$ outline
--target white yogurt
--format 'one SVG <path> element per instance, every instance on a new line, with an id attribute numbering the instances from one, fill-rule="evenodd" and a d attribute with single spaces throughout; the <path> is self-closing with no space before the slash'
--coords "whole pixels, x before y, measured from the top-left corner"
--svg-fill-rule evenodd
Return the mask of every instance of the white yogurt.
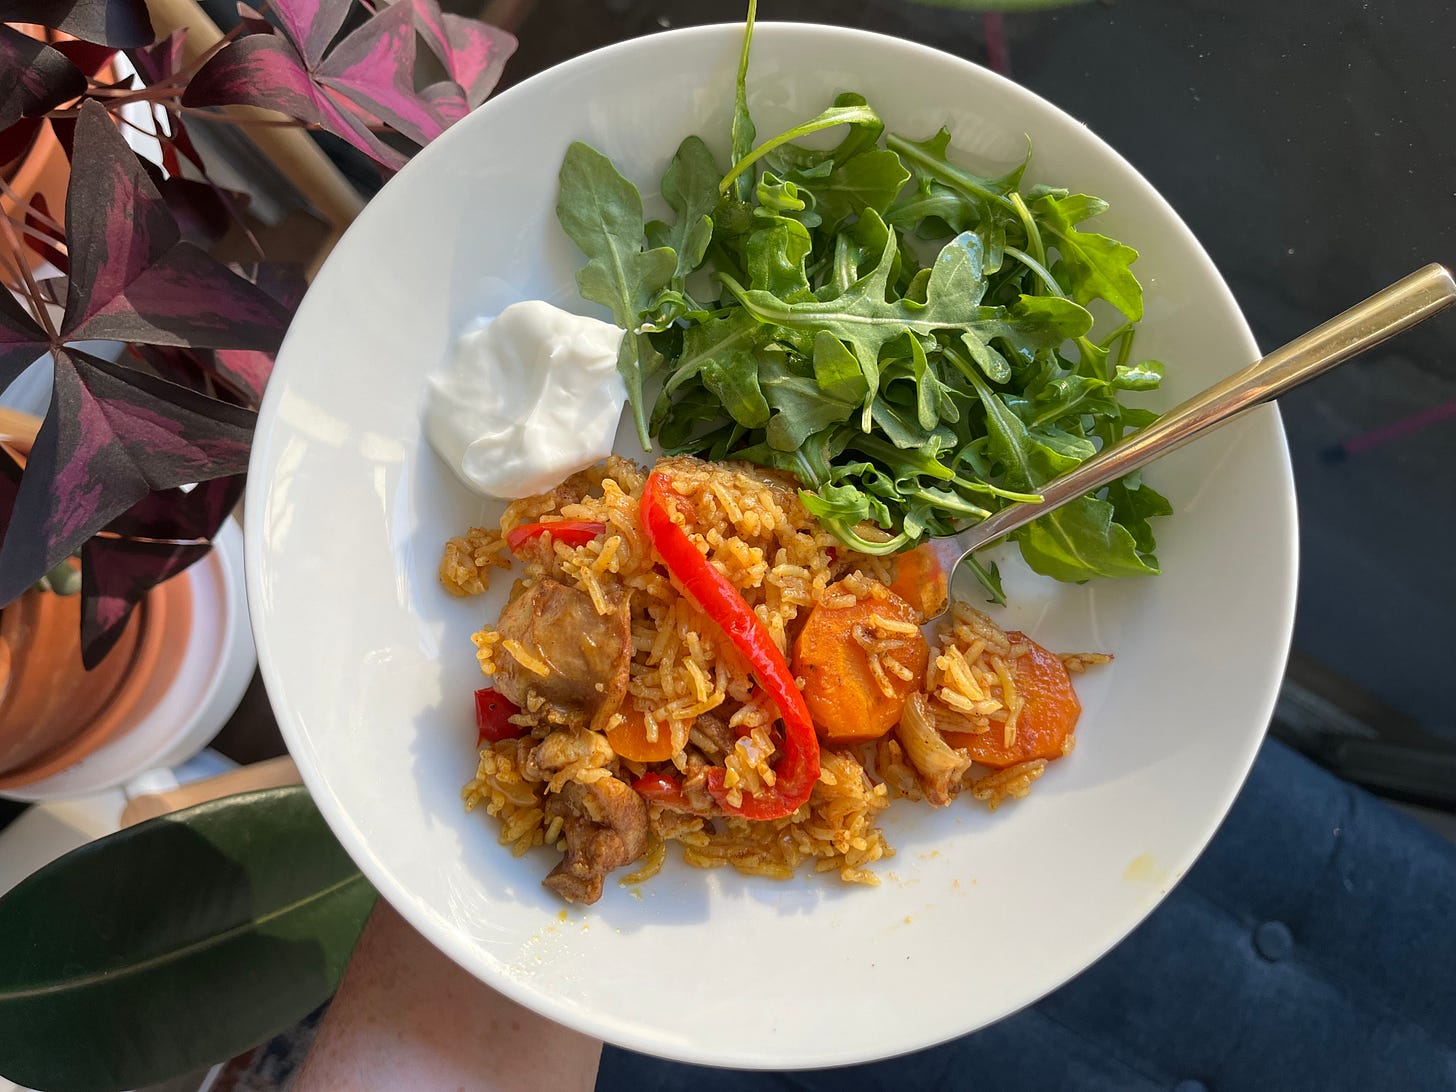
<path id="1" fill-rule="evenodd" d="M 508 306 L 494 320 L 459 337 L 447 362 L 429 379 L 424 404 L 424 428 L 431 446 L 469 488 L 489 496 L 512 499 L 549 490 L 569 475 L 610 455 L 627 392 L 615 365 L 623 331 L 612 324 L 572 314 L 543 301 L 527 301 Z"/>

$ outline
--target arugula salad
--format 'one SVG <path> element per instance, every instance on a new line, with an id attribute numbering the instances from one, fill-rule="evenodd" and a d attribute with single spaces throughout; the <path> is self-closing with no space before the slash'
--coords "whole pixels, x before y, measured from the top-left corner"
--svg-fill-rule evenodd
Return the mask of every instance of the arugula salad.
<path id="1" fill-rule="evenodd" d="M 1109 207 L 1095 196 L 1023 181 L 1032 155 L 1005 175 L 983 176 L 957 161 L 947 128 L 921 141 L 890 132 L 865 98 L 847 90 L 819 115 L 760 142 L 748 109 L 746 83 L 755 9 L 751 2 L 738 70 L 728 166 L 695 134 L 682 141 L 659 183 L 673 222 L 645 221 L 641 193 L 605 156 L 580 141 L 569 146 L 560 171 L 558 222 L 588 260 L 576 278 L 583 298 L 607 306 L 625 332 L 617 360 L 642 443 L 711 460 L 739 459 L 795 474 L 805 506 L 853 550 L 890 554 L 973 525 L 1005 505 L 1038 500 L 1038 488 L 1157 416 L 1122 402 L 1124 392 L 1157 388 L 1164 365 L 1132 355 L 1134 329 L 1144 309 L 1133 248 L 1082 226 Z M 1030 523 L 1012 535 L 1031 569 L 1066 582 L 1158 572 L 1152 519 L 1172 512 L 1166 499 L 1134 474 Z M 1121 319 L 1096 331 L 1088 306 L 1100 299 Z M 971 561 L 993 599 L 1002 599 L 995 567 Z M 832 148 L 808 147 L 800 141 L 824 130 L 844 130 Z"/>

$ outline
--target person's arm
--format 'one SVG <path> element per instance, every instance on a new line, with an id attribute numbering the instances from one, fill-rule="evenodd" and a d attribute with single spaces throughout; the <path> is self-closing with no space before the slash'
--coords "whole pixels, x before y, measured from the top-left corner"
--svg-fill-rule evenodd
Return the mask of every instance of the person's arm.
<path id="1" fill-rule="evenodd" d="M 426 941 L 381 899 L 368 921 L 311 1050 L 293 1086 L 293 1092 L 351 1092 L 355 1090 L 404 1089 L 421 1092 L 439 1089 L 588 1092 L 594 1087 L 602 1043 L 565 1028 L 522 1007 L 473 978 Z"/>

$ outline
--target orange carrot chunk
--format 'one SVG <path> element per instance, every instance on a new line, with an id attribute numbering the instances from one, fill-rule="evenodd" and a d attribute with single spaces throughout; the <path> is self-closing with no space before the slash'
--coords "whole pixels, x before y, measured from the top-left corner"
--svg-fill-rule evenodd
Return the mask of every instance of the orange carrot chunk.
<path id="1" fill-rule="evenodd" d="M 895 557 L 895 577 L 889 589 L 919 610 L 922 620 L 934 616 L 945 603 L 948 595 L 948 580 L 932 548 L 926 543 Z"/>
<path id="2" fill-rule="evenodd" d="M 607 741 L 618 756 L 633 762 L 647 763 L 671 760 L 673 752 L 671 733 L 667 724 L 659 724 L 656 740 L 649 740 L 647 733 L 647 722 L 644 714 L 628 701 L 617 711 L 625 718 L 606 732 Z"/>
<path id="3" fill-rule="evenodd" d="M 966 749 L 975 762 L 996 770 L 1034 759 L 1057 759 L 1065 754 L 1082 708 L 1061 659 L 1014 630 L 1007 635 L 1013 645 L 1026 645 L 1028 650 L 1013 661 L 1015 684 L 1023 703 L 1017 720 L 1015 738 L 1009 749 L 1005 744 L 1003 731 L 996 724 L 986 733 L 943 732 L 943 737 L 953 747 Z"/>
<path id="4" fill-rule="evenodd" d="M 899 722 L 909 695 L 923 686 L 929 654 L 928 645 L 919 631 L 920 616 L 915 607 L 893 592 L 883 598 L 871 597 L 857 600 L 853 606 L 831 607 L 821 603 L 812 610 L 795 644 L 792 671 L 805 681 L 803 696 L 821 738 L 828 744 L 847 745 L 879 738 Z M 879 652 L 880 671 L 871 664 L 875 642 L 904 642 Z M 841 583 L 826 589 L 827 598 L 846 594 Z M 913 632 L 894 633 L 890 627 L 913 626 Z"/>

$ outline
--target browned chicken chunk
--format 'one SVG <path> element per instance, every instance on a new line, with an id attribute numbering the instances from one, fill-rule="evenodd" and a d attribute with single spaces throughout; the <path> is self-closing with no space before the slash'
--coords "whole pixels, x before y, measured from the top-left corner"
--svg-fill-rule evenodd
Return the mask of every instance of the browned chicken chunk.
<path id="1" fill-rule="evenodd" d="M 612 870 L 638 859 L 647 848 L 648 812 L 644 799 L 623 781 L 610 777 L 588 784 L 569 782 L 560 793 L 549 795 L 545 808 L 547 819 L 563 817 L 566 851 L 564 858 L 542 883 L 570 902 L 590 905 L 602 896 L 605 875 Z"/>
<path id="2" fill-rule="evenodd" d="M 589 594 L 547 578 L 516 593 L 501 613 L 496 629 L 504 640 L 518 641 L 529 660 L 539 661 L 545 668 L 544 675 L 530 663 L 524 663 L 507 650 L 499 656 L 495 687 L 505 698 L 523 708 L 530 708 L 529 697 L 537 694 L 562 722 L 598 722 L 614 713 L 627 689 L 631 652 L 630 606 L 624 601 L 606 615 L 598 614 Z"/>

